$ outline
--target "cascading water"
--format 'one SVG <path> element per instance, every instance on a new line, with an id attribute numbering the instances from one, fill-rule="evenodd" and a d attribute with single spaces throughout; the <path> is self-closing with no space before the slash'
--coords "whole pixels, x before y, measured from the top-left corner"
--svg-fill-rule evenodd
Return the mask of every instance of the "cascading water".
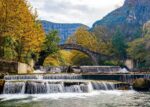
<path id="1" fill-rule="evenodd" d="M 71 83 L 67 82 L 60 83 L 56 82 L 51 83 L 46 81 L 39 81 L 41 82 L 35 81 L 27 81 L 21 82 L 11 81 L 7 81 L 4 86 L 4 92 L 2 93 L 7 94 L 38 94 L 55 93 L 85 93 L 90 91 L 91 90 L 88 83 L 84 82 L 81 83 L 77 82 L 72 83 L 71 81 Z"/>
<path id="2" fill-rule="evenodd" d="M 54 84 L 55 83 L 51 84 L 47 83 L 46 86 L 47 84 L 47 93 L 62 93 L 63 91 L 63 84 L 60 83 L 59 85 L 58 83 Z"/>
<path id="3" fill-rule="evenodd" d="M 5 81 L 6 81 L 4 85 L 3 93 L 6 94 L 40 94 L 57 93 L 88 93 L 93 91 L 94 90 L 113 90 L 116 88 L 117 88 L 114 83 L 110 82 L 94 81 L 85 80 L 81 80 L 82 78 L 82 76 L 78 75 L 67 75 L 69 74 L 63 75 L 62 74 L 60 75 L 23 75 L 5 76 Z"/>
<path id="4" fill-rule="evenodd" d="M 96 90 L 115 90 L 115 84 L 108 82 L 92 82 L 93 89 Z"/>
<path id="5" fill-rule="evenodd" d="M 3 91 L 4 94 L 20 94 L 24 93 L 25 87 L 25 82 L 8 82 L 10 81 L 6 82 L 5 83 Z"/>
<path id="6" fill-rule="evenodd" d="M 74 82 L 73 85 L 71 81 L 71 83 L 67 82 L 64 81 L 63 83 L 59 83 L 55 82 L 52 83 L 45 81 L 46 82 L 42 81 L 39 82 L 35 81 L 27 81 L 21 82 L 11 81 L 7 81 L 4 86 L 4 94 L 38 94 L 55 93 L 85 93 L 92 92 L 94 90 L 114 90 L 115 88 L 114 84 L 113 83 L 101 82 L 88 82 L 84 81 L 79 83 L 80 82 Z M 68 84 L 70 85 L 66 85 L 66 83 Z"/>

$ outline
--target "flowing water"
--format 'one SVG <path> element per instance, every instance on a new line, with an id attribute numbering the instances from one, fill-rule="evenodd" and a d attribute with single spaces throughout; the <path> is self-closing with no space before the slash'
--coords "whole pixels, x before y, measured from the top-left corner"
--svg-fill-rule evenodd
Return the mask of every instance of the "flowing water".
<path id="1" fill-rule="evenodd" d="M 48 94 L 40 95 L 1 95 L 0 98 L 0 107 L 150 107 L 150 93 L 140 93 L 132 91 L 99 91 L 101 92 L 85 93 L 81 93 L 73 94 L 69 93 L 57 94 L 52 94 L 46 95 Z"/>
<path id="2" fill-rule="evenodd" d="M 105 81 L 97 81 L 83 80 L 81 76 L 79 75 L 15 75 L 13 76 L 5 76 L 5 82 L 3 90 L 3 94 L 0 95 L 0 107 L 150 107 L 150 93 L 142 93 L 136 92 L 132 90 L 128 91 L 121 91 L 117 90 L 119 87 L 118 83 L 111 82 Z"/>

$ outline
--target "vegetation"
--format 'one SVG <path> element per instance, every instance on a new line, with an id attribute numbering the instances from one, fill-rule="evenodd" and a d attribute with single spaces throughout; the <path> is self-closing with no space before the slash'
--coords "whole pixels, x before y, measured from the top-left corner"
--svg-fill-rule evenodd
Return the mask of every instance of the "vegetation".
<path id="1" fill-rule="evenodd" d="M 95 35 L 98 42 L 99 52 L 100 53 L 107 55 L 112 55 L 112 50 L 111 35 L 112 35 L 109 31 L 109 30 L 104 27 L 100 26 L 98 26 L 94 28 L 92 32 L 93 32 L 94 36 Z"/>
<path id="2" fill-rule="evenodd" d="M 0 0 L 0 24 L 1 22 L 0 27 L 0 53 L 2 53 L 0 56 L 0 58 L 7 60 L 11 60 L 23 62 L 26 62 L 26 59 L 34 53 L 35 54 L 39 54 L 37 53 L 41 51 L 41 47 L 43 43 L 45 38 L 43 28 L 42 30 L 41 24 L 37 21 L 37 17 L 36 12 L 33 12 L 31 6 L 29 6 L 25 0 Z"/>
<path id="3" fill-rule="evenodd" d="M 88 31 L 86 28 L 82 27 L 78 29 L 74 34 L 75 35 L 73 35 L 68 39 L 67 43 L 78 44 L 83 46 L 84 47 L 94 51 L 97 52 L 99 51 L 99 45 L 97 40 L 94 34 Z"/>
<path id="4" fill-rule="evenodd" d="M 63 50 L 60 51 L 58 46 L 60 39 L 56 30 L 52 31 L 47 34 L 45 34 L 43 29 L 40 23 L 37 19 L 37 12 L 33 11 L 32 7 L 28 4 L 26 0 L 0 0 L 0 55 L 0 59 L 4 60 L 24 62 L 28 64 L 31 59 L 37 60 L 37 64 L 40 65 L 44 64 L 47 65 L 53 65 L 57 66 L 62 65 L 91 65 L 91 59 L 86 55 L 82 53 L 77 51 Z M 97 26 L 93 29 L 89 31 L 87 28 L 83 27 L 79 28 L 66 42 L 69 43 L 78 44 L 95 52 L 109 56 L 115 57 L 113 60 L 105 60 L 100 64 L 111 65 L 118 65 L 122 64 L 128 58 L 134 59 L 136 68 L 149 69 L 150 63 L 150 23 L 146 23 L 142 30 L 137 31 L 134 41 L 125 41 L 126 35 L 123 35 L 121 31 L 117 28 L 114 34 L 110 33 L 109 29 L 104 28 L 106 27 Z"/>
<path id="5" fill-rule="evenodd" d="M 136 37 L 137 38 L 132 41 L 126 41 L 125 36 L 119 29 L 120 28 L 116 29 L 116 30 L 114 34 L 110 34 L 108 30 L 106 28 L 98 26 L 93 29 L 94 33 L 98 40 L 100 39 L 101 41 L 98 42 L 105 44 L 103 46 L 103 47 L 107 47 L 103 49 L 108 51 L 106 52 L 104 51 L 99 53 L 108 53 L 106 54 L 114 57 L 114 60 L 105 61 L 104 64 L 109 65 L 123 65 L 124 61 L 128 58 L 132 59 L 134 61 L 136 69 L 150 69 L 150 49 L 150 24 L 149 22 L 144 25 L 143 29 L 139 30 L 143 32 L 139 32 L 138 30 Z M 112 35 L 114 36 L 111 36 Z"/>
<path id="6" fill-rule="evenodd" d="M 46 36 L 45 42 L 43 44 L 43 48 L 41 52 L 40 53 L 39 58 L 37 64 L 38 65 L 43 65 L 44 61 L 46 58 L 47 57 L 50 55 L 51 55 L 56 57 L 56 55 L 59 49 L 58 45 L 60 41 L 60 39 L 58 35 L 58 32 L 54 30 L 54 31 L 49 32 Z"/>
<path id="7" fill-rule="evenodd" d="M 100 48 L 99 43 L 95 35 L 87 30 L 86 28 L 82 27 L 78 29 L 74 34 L 75 35 L 73 35 L 68 39 L 67 43 L 78 44 L 93 51 L 98 52 L 99 52 L 101 47 Z M 92 65 L 91 59 L 86 55 L 83 53 L 76 51 L 71 51 L 72 53 L 71 60 L 72 58 L 72 64 L 75 65 Z"/>
<path id="8" fill-rule="evenodd" d="M 128 53 L 133 60 L 134 60 L 135 64 L 136 67 L 139 68 L 145 69 L 149 69 L 150 65 L 150 50 L 149 52 L 150 48 L 150 26 L 149 28 L 150 23 L 148 23 L 148 26 L 144 28 L 143 33 L 144 36 L 141 38 L 139 38 L 129 43 Z"/>
<path id="9" fill-rule="evenodd" d="M 126 48 L 127 48 L 123 34 L 118 30 L 120 29 L 117 29 L 117 30 L 113 36 L 112 39 L 113 53 L 114 51 L 115 56 L 119 58 L 120 59 L 124 59 L 122 60 L 126 59 Z"/>

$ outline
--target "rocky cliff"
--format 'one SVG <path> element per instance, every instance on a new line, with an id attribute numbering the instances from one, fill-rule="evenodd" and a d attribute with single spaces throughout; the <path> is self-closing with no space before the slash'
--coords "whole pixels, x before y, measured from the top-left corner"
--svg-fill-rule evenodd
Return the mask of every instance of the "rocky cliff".
<path id="1" fill-rule="evenodd" d="M 65 43 L 69 36 L 71 36 L 76 30 L 82 26 L 86 26 L 82 24 L 75 24 L 77 23 L 71 24 L 64 23 L 64 24 L 59 23 L 55 23 L 43 20 L 41 21 L 43 26 L 43 27 L 46 32 L 47 33 L 52 30 L 58 30 L 60 38 L 61 38 L 61 44 Z"/>
<path id="2" fill-rule="evenodd" d="M 116 28 L 120 28 L 120 29 L 124 34 L 128 40 L 131 40 L 137 37 L 140 30 L 144 24 L 145 23 L 149 20 L 150 20 L 150 0 L 125 0 L 124 5 L 121 7 L 117 9 L 110 13 L 101 20 L 98 21 L 94 23 L 93 28 L 96 26 L 104 26 L 108 28 L 109 28 L 113 33 Z"/>

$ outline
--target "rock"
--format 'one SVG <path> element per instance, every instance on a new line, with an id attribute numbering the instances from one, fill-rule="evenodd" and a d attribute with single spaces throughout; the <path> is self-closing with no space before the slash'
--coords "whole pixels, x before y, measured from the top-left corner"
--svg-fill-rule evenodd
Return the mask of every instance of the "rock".
<path id="1" fill-rule="evenodd" d="M 146 22 L 150 20 L 150 0 L 125 0 L 124 5 L 121 7 L 113 11 L 106 16 L 101 20 L 99 20 L 96 22 L 94 24 L 92 29 L 96 27 L 97 26 L 103 26 L 109 29 L 113 32 L 118 28 L 118 26 L 123 33 L 127 40 L 132 40 L 136 38 L 136 36 L 140 36 L 140 30 Z"/>
<path id="2" fill-rule="evenodd" d="M 133 83 L 133 89 L 137 90 L 138 91 L 149 91 L 150 89 L 150 80 L 141 78 L 140 79 L 136 79 Z"/>
<path id="3" fill-rule="evenodd" d="M 87 28 L 87 29 L 90 28 L 85 25 L 76 23 L 70 24 L 66 23 L 60 24 L 62 23 L 55 23 L 43 20 L 41 20 L 42 25 L 46 33 L 48 33 L 50 31 L 55 30 L 59 31 L 59 35 L 61 39 L 61 44 L 64 44 L 68 38 L 69 36 L 73 35 L 74 32 L 79 28 L 83 26 Z"/>
<path id="4" fill-rule="evenodd" d="M 5 84 L 5 80 L 0 80 L 0 94 L 4 93 L 3 92 L 4 84 Z"/>
<path id="5" fill-rule="evenodd" d="M 130 89 L 130 85 L 127 83 L 120 83 L 116 84 L 117 89 L 120 90 L 129 90 Z"/>

